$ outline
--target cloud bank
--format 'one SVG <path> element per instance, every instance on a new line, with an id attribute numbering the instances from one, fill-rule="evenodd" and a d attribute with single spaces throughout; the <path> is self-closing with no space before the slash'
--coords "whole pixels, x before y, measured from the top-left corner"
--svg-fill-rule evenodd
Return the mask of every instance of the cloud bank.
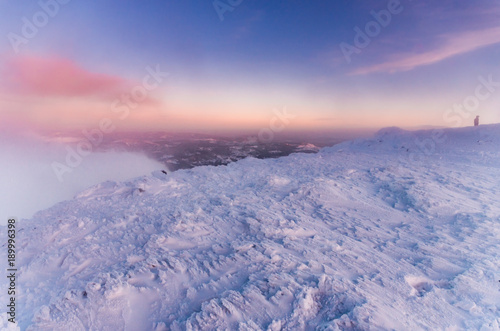
<path id="1" fill-rule="evenodd" d="M 94 153 L 86 157 L 80 166 L 64 176 L 64 182 L 59 182 L 51 166 L 52 162 L 64 160 L 65 154 L 64 144 L 46 144 L 34 139 L 7 138 L 3 137 L 0 146 L 0 183 L 0 199 L 2 203 L 0 207 L 0 224 L 4 226 L 8 217 L 29 218 L 37 211 L 48 208 L 58 202 L 71 199 L 79 192 L 91 186 L 107 180 L 120 181 L 148 174 L 155 170 L 164 169 L 163 165 L 140 154 L 116 152 L 104 153 Z"/>

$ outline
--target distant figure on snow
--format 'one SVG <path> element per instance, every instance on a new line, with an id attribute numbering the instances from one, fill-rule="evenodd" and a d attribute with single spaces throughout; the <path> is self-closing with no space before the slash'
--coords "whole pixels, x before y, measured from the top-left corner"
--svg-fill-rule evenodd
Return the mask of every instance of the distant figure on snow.
<path id="1" fill-rule="evenodd" d="M 479 124 L 479 116 L 476 116 L 475 120 L 474 118 L 474 126 L 478 126 Z"/>

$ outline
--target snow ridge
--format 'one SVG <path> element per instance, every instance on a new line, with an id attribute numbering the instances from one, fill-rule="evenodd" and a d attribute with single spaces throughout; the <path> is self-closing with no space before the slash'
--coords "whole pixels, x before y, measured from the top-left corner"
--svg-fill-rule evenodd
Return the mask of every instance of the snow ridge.
<path id="1" fill-rule="evenodd" d="M 36 214 L 32 220 L 21 221 L 19 261 L 19 326 L 24 330 L 273 330 L 464 329 L 499 330 L 500 312 L 500 203 L 500 124 L 473 128 L 410 132 L 392 128 L 380 131 L 374 138 L 348 142 L 324 149 L 317 154 L 293 154 L 284 158 L 261 160 L 250 158 L 224 166 L 195 168 L 164 175 L 159 172 L 124 183 L 106 182 L 80 193 L 73 199 Z M 0 296 L 3 303 L 6 291 L 2 288 Z"/>

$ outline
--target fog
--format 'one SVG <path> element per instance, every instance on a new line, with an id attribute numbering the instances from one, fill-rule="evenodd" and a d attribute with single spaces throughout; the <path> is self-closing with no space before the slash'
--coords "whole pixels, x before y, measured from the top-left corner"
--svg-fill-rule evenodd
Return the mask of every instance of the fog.
<path id="1" fill-rule="evenodd" d="M 91 186 L 106 180 L 120 181 L 148 174 L 155 170 L 164 169 L 163 165 L 140 154 L 120 152 L 90 153 L 82 157 L 77 166 L 71 163 L 71 167 L 67 167 L 66 158 L 68 154 L 68 144 L 41 141 L 32 137 L 10 137 L 0 136 L 0 201 L 0 224 L 5 225 L 9 217 L 15 217 L 19 219 L 30 218 L 38 211 L 48 208 L 58 202 L 71 199 L 79 192 Z M 53 167 L 56 162 L 68 170 L 58 177 Z"/>

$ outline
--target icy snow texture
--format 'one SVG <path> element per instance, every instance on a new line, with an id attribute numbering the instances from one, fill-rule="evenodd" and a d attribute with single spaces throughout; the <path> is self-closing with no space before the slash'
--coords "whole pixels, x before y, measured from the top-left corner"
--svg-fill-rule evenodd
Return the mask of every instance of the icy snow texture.
<path id="1" fill-rule="evenodd" d="M 277 159 L 259 160 L 250 158 L 221 167 L 202 167 L 164 175 L 160 173 L 123 183 L 105 182 L 81 193 L 74 199 L 38 213 L 29 221 L 20 221 L 19 244 L 18 314 L 21 328 L 32 330 L 313 330 L 445 329 L 498 330 L 500 322 L 500 124 L 473 128 L 410 132 L 394 129 L 383 130 L 372 139 L 349 142 L 324 149 L 318 154 L 297 154 Z M 1 302 L 7 301 L 4 285 L 0 293 Z"/>

